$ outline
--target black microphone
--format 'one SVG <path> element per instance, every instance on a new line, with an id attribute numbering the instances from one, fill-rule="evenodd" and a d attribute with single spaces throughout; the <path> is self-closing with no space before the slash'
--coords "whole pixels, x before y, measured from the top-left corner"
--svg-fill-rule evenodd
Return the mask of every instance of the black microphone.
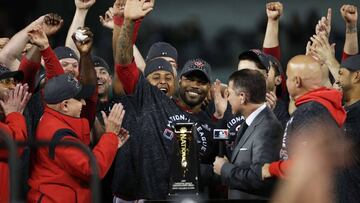
<path id="1" fill-rule="evenodd" d="M 220 157 L 224 157 L 225 153 L 226 153 L 225 150 L 224 144 L 225 146 L 225 141 L 229 139 L 229 130 L 227 129 L 214 129 L 213 134 L 213 139 L 219 141 L 219 152 L 218 156 Z"/>

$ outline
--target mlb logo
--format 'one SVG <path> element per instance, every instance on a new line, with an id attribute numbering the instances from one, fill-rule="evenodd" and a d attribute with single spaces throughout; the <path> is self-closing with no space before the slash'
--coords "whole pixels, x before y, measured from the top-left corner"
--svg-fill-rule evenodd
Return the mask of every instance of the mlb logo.
<path id="1" fill-rule="evenodd" d="M 229 130 L 227 129 L 214 129 L 213 134 L 213 139 L 218 140 L 228 140 L 229 138 Z"/>

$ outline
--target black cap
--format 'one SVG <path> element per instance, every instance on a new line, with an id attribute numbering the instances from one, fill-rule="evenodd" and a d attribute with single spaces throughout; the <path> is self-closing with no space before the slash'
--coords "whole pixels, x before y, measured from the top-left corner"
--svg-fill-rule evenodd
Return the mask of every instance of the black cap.
<path id="1" fill-rule="evenodd" d="M 211 80 L 211 67 L 207 62 L 202 59 L 195 59 L 187 61 L 181 71 L 180 76 L 180 77 L 189 75 L 191 73 L 195 72 L 199 72 L 203 74 L 207 79 L 209 83 Z"/>
<path id="2" fill-rule="evenodd" d="M 158 57 L 168 57 L 172 58 L 177 62 L 178 55 L 177 51 L 173 46 L 168 43 L 164 42 L 156 42 L 158 43 L 154 43 L 150 48 L 146 57 L 146 62 Z"/>
<path id="3" fill-rule="evenodd" d="M 0 65 L 0 80 L 6 79 L 9 78 L 13 78 L 17 81 L 22 81 L 24 76 L 22 71 L 10 71 L 7 67 Z"/>
<path id="4" fill-rule="evenodd" d="M 341 63 L 341 67 L 345 68 L 351 71 L 359 71 L 360 69 L 360 55 L 354 55 L 356 56 L 352 56 L 346 59 L 346 60 Z"/>
<path id="5" fill-rule="evenodd" d="M 251 58 L 260 62 L 260 63 L 267 72 L 270 70 L 270 63 L 269 59 L 261 50 L 257 49 L 252 49 L 241 53 L 238 58 L 241 60 L 245 58 Z"/>
<path id="6" fill-rule="evenodd" d="M 148 62 L 147 63 L 144 72 L 145 77 L 146 77 L 150 74 L 156 71 L 161 70 L 167 71 L 173 74 L 173 69 L 170 63 L 164 59 L 160 58 L 157 58 L 155 59 Z"/>
<path id="7" fill-rule="evenodd" d="M 271 55 L 267 55 L 267 56 L 269 60 L 277 69 L 280 75 L 283 75 L 284 73 L 284 71 L 282 67 L 280 61 L 279 63 L 278 59 Z"/>
<path id="8" fill-rule="evenodd" d="M 54 49 L 55 54 L 59 60 L 66 58 L 72 58 L 78 61 L 79 61 L 79 59 L 77 55 L 71 48 L 67 47 L 58 47 Z"/>
<path id="9" fill-rule="evenodd" d="M 97 56 L 93 56 L 92 59 L 95 67 L 103 67 L 109 72 L 107 73 L 111 73 L 110 67 L 107 63 L 103 58 Z"/>
<path id="10" fill-rule="evenodd" d="M 46 103 L 51 104 L 56 104 L 68 99 L 73 98 L 80 100 L 78 99 L 84 99 L 88 97 L 89 97 L 89 93 L 83 87 L 79 81 L 70 74 L 62 74 L 60 75 L 52 78 L 46 82 L 44 90 L 44 99 Z"/>

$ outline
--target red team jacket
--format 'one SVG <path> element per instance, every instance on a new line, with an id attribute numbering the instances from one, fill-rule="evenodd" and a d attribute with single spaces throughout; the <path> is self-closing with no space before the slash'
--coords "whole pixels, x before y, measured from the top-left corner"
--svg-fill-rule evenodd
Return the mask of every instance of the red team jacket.
<path id="1" fill-rule="evenodd" d="M 54 160 L 49 157 L 49 147 L 39 148 L 34 155 L 32 161 L 31 175 L 28 181 L 30 188 L 28 195 L 28 202 L 47 202 L 68 203 L 75 202 L 79 203 L 86 202 L 91 202 L 91 198 L 89 181 L 90 183 L 91 170 L 88 157 L 78 149 L 73 147 L 62 147 L 58 146 L 55 150 L 55 156 Z M 69 136 L 62 138 L 70 141 L 81 142 L 87 145 L 90 143 L 90 129 L 87 119 L 71 117 L 60 113 L 45 106 L 44 114 L 39 123 L 36 134 L 36 140 L 45 140 L 50 141 L 57 130 L 62 129 L 70 129 L 76 133 L 77 138 Z M 117 151 L 118 141 L 117 135 L 113 133 L 105 133 L 101 138 L 99 142 L 92 151 L 97 161 L 100 176 L 103 178 L 109 169 Z"/>
<path id="2" fill-rule="evenodd" d="M 27 132 L 25 119 L 23 115 L 17 112 L 12 112 L 14 113 L 11 113 L 7 116 L 6 117 L 4 122 L 0 122 L 0 129 L 9 135 L 13 140 L 20 141 L 25 141 L 27 137 Z M 7 151 L 3 150 L 0 150 L 0 189 L 1 187 L 0 194 L 0 203 L 7 202 L 9 202 L 9 183 L 8 185 L 9 177 L 9 173 L 7 161 L 7 155 L 8 157 Z"/>

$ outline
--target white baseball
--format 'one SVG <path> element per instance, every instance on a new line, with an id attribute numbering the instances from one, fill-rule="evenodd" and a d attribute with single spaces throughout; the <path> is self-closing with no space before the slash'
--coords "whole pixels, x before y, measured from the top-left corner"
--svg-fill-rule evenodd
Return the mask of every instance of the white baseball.
<path id="1" fill-rule="evenodd" d="M 76 40 L 80 41 L 81 42 L 85 40 L 88 36 L 84 34 L 85 32 L 85 30 L 82 30 L 80 29 L 75 32 L 75 36 Z"/>

